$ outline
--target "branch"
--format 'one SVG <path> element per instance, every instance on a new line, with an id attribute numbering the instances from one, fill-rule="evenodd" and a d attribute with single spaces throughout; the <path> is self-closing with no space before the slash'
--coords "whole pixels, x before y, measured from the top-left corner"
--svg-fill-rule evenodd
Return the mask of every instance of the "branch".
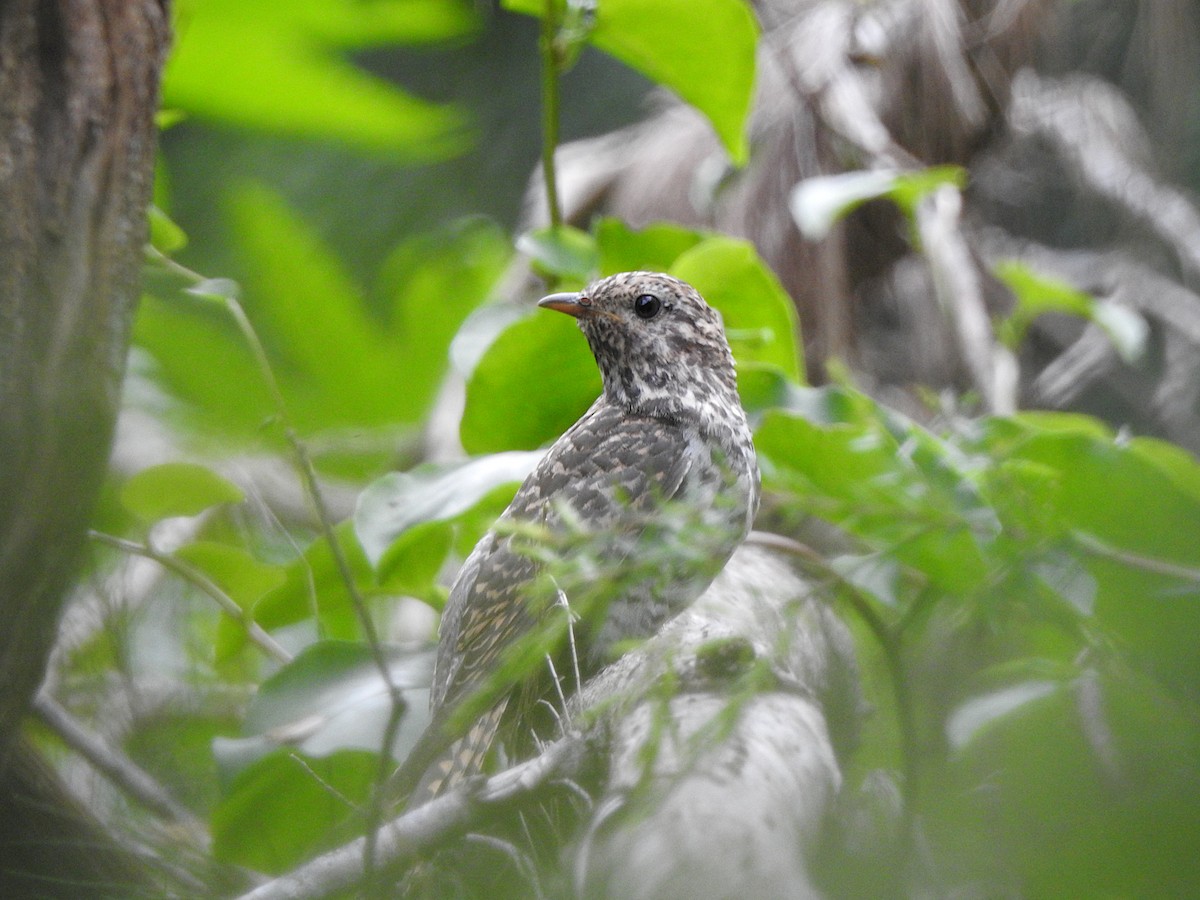
<path id="1" fill-rule="evenodd" d="M 150 775 L 127 756 L 89 731 L 49 695 L 42 691 L 33 701 L 32 710 L 47 727 L 121 789 L 150 811 L 183 827 L 192 843 L 199 847 L 207 845 L 207 828 L 195 815 L 172 796 Z"/>
<path id="2" fill-rule="evenodd" d="M 448 793 L 378 828 L 375 865 L 380 870 L 393 869 L 470 826 L 483 811 L 517 801 L 528 796 L 552 778 L 574 775 L 583 759 L 584 742 L 579 736 L 571 735 L 558 740 L 535 758 L 486 779 L 470 779 Z M 265 884 L 242 896 L 239 900 L 312 900 L 354 887 L 363 876 L 363 859 L 367 840 L 365 836 L 323 855 L 288 874 Z"/>

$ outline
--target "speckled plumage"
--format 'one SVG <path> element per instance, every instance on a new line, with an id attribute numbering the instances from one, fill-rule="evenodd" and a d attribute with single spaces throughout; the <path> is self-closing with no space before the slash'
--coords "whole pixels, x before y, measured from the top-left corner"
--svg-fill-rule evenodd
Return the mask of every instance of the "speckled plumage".
<path id="1" fill-rule="evenodd" d="M 584 626 L 577 631 L 578 661 L 586 672 L 600 665 L 618 640 L 647 637 L 702 593 L 749 530 L 758 504 L 759 476 L 749 429 L 737 394 L 734 365 L 718 314 L 688 284 L 661 274 L 634 272 L 603 279 L 578 294 L 546 297 L 540 305 L 576 316 L 601 371 L 605 390 L 595 403 L 550 449 L 518 491 L 500 521 L 533 523 L 555 533 L 581 528 L 596 538 L 587 550 L 603 563 L 599 584 L 621 586 L 594 613 L 584 612 Z M 540 578 L 545 568 L 502 523 L 479 541 L 455 580 L 443 617 L 431 696 L 435 728 L 444 727 L 446 713 L 484 684 L 499 664 L 506 649 L 537 626 L 559 590 L 571 604 L 596 590 L 585 576 L 574 580 L 558 572 L 551 591 Z M 423 772 L 409 805 L 424 802 L 480 768 L 514 695 L 522 707 L 533 701 L 527 688 L 504 695 L 452 744 L 436 731 L 423 744 L 436 755 L 428 763 L 417 753 L 411 763 Z M 651 557 L 650 573 L 609 579 L 603 569 L 634 571 L 641 557 Z M 653 316 L 638 315 L 637 304 L 657 309 Z"/>

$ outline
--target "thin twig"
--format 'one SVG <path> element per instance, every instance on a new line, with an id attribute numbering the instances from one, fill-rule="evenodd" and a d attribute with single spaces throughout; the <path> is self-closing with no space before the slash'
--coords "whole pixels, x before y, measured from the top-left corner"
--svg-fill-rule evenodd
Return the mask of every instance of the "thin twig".
<path id="1" fill-rule="evenodd" d="M 375 841 L 378 823 L 382 819 L 383 789 L 391 769 L 384 764 L 392 756 L 392 744 L 398 731 L 399 720 L 406 706 L 401 691 L 394 681 L 383 646 L 344 552 L 334 532 L 332 522 L 322 497 L 314 466 L 305 444 L 300 439 L 288 412 L 286 403 L 263 345 L 239 302 L 234 297 L 226 297 L 226 306 L 237 323 L 255 358 L 272 398 L 286 439 L 293 453 L 302 480 L 320 526 L 321 531 L 363 631 L 364 637 L 391 700 L 391 711 L 380 752 L 381 761 L 368 815 L 369 828 L 364 844 L 363 868 L 371 877 L 368 883 L 374 880 Z"/>
<path id="2" fill-rule="evenodd" d="M 248 616 L 244 609 L 201 571 L 172 555 L 160 552 L 151 546 L 93 530 L 88 532 L 90 539 L 130 554 L 152 560 L 209 596 L 231 617 L 243 625 L 250 640 L 279 662 L 286 664 L 293 659 L 292 654 L 276 642 L 274 638 Z"/>
<path id="3" fill-rule="evenodd" d="M 545 0 L 539 42 L 541 58 L 542 114 L 542 164 L 550 225 L 555 231 L 563 225 L 563 217 L 559 202 L 556 179 L 555 156 L 559 139 L 559 85 L 560 55 L 557 46 L 558 18 L 558 6 L 555 0 Z"/>

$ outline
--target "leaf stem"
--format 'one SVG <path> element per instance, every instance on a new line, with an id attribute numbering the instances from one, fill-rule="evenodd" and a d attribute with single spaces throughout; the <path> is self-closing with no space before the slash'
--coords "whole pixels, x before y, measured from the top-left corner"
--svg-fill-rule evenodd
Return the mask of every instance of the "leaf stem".
<path id="1" fill-rule="evenodd" d="M 389 694 L 391 709 L 383 743 L 380 749 L 380 763 L 369 810 L 363 860 L 366 882 L 374 891 L 377 880 L 375 864 L 375 848 L 383 811 L 384 793 L 383 789 L 389 774 L 392 748 L 406 704 L 399 688 L 393 679 L 383 646 L 344 552 L 334 532 L 329 513 L 322 497 L 314 466 L 305 444 L 301 440 L 287 412 L 287 407 L 264 348 L 242 307 L 234 297 L 226 297 L 225 302 L 243 334 L 256 360 L 275 405 L 286 439 L 291 448 L 304 486 L 342 581 L 347 591 L 376 666 Z"/>
<path id="2" fill-rule="evenodd" d="M 241 606 L 203 573 L 181 559 L 162 552 L 151 546 L 93 530 L 88 533 L 90 539 L 130 554 L 152 560 L 209 596 L 226 613 L 244 626 L 250 640 L 279 662 L 285 664 L 292 660 L 292 654 L 276 642 L 274 638 L 248 616 Z"/>
<path id="3" fill-rule="evenodd" d="M 551 229 L 559 229 L 564 222 L 559 202 L 556 176 L 555 155 L 559 139 L 559 120 L 560 106 L 559 83 L 561 59 L 557 43 L 557 35 L 559 27 L 558 0 L 545 0 L 545 6 L 541 20 L 539 44 L 541 60 L 542 116 L 542 165 L 549 219 Z"/>

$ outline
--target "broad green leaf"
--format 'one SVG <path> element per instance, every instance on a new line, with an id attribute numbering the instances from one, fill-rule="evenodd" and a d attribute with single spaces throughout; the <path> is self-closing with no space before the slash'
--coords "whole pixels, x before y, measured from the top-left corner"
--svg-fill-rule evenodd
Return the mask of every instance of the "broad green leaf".
<path id="1" fill-rule="evenodd" d="M 226 780 L 241 770 L 279 747 L 291 747 L 309 757 L 326 757 L 343 750 L 381 751 L 392 708 L 391 697 L 372 652 L 365 644 L 323 640 L 304 649 L 294 660 L 263 682 L 247 710 L 241 738 L 219 739 L 212 748 Z M 386 653 L 391 684 L 399 690 L 406 707 L 390 751 L 396 759 L 403 760 L 429 721 L 428 701 L 434 655 L 430 648 L 414 651 L 388 647 Z"/>
<path id="2" fill-rule="evenodd" d="M 262 596 L 281 585 L 286 578 L 282 566 L 261 562 L 240 547 L 209 541 L 197 541 L 179 548 L 174 555 L 198 569 L 208 577 L 244 610 L 250 610 Z"/>
<path id="3" fill-rule="evenodd" d="M 319 633 L 328 639 L 361 640 L 360 625 L 342 574 L 326 541 L 318 539 L 305 550 L 301 557 L 286 566 L 284 584 L 264 596 L 254 609 L 254 618 L 265 628 L 269 630 L 311 619 L 315 608 Z M 351 521 L 340 523 L 334 530 L 336 539 L 346 559 L 352 577 L 361 595 L 368 599 L 376 587 L 374 572 L 355 537 Z"/>
<path id="4" fill-rule="evenodd" d="M 1094 322 L 1104 330 L 1123 359 L 1129 362 L 1135 361 L 1143 351 L 1150 332 L 1145 320 L 1135 312 L 1111 303 L 1098 301 L 1067 283 L 1035 272 L 1023 263 L 1016 261 L 1001 261 L 994 266 L 994 272 L 1012 291 L 1017 301 L 1017 307 L 1002 323 L 1000 333 L 1006 344 L 1015 349 L 1023 340 L 1032 322 L 1043 313 L 1054 312 L 1077 316 Z"/>
<path id="5" fill-rule="evenodd" d="M 585 340 L 572 319 L 554 311 L 540 310 L 503 330 L 478 363 L 467 383 L 466 402 L 459 433 L 466 452 L 476 454 L 511 450 L 530 450 L 561 435 L 601 393 L 601 377 Z M 522 413 L 512 414 L 517 403 Z"/>
<path id="6" fill-rule="evenodd" d="M 454 529 L 449 523 L 437 521 L 423 523 L 407 530 L 390 545 L 379 561 L 377 568 L 377 579 L 382 590 L 421 598 L 432 597 L 436 579 L 454 542 Z"/>
<path id="7" fill-rule="evenodd" d="M 144 521 L 150 522 L 173 516 L 192 516 L 219 504 L 240 503 L 245 497 L 238 487 L 208 468 L 191 463 L 167 463 L 142 470 L 130 478 L 121 489 L 121 501 L 124 506 Z"/>
<path id="8" fill-rule="evenodd" d="M 797 381 L 803 380 L 803 361 L 797 338 L 799 331 L 798 317 L 789 296 L 749 243 L 725 237 L 716 237 L 705 240 L 678 256 L 669 272 L 694 286 L 713 307 L 720 311 L 735 359 L 740 363 L 766 363 L 776 367 Z"/>
<path id="9" fill-rule="evenodd" d="M 755 57 L 760 30 L 749 5 L 739 0 L 598 0 L 590 42 L 662 85 L 668 87 L 707 116 L 736 166 L 745 164 L 749 154 L 746 125 L 752 99 L 755 74 Z"/>
<path id="10" fill-rule="evenodd" d="M 742 0 L 597 0 L 594 18 L 581 29 L 571 28 L 573 41 L 581 37 L 662 85 L 669 88 L 706 115 L 736 165 L 743 165 L 748 157 L 746 123 L 750 107 L 755 74 L 755 55 L 759 32 L 751 7 Z M 505 8 L 539 17 L 546 11 L 542 0 L 502 0 Z M 556 12 L 563 14 L 561 3 Z"/>
<path id="11" fill-rule="evenodd" d="M 244 435 L 257 432 L 266 418 L 272 414 L 272 405 L 258 368 L 229 314 L 221 305 L 201 301 L 184 293 L 186 285 L 148 285 L 152 292 L 142 298 L 134 324 L 134 341 L 153 357 L 156 380 L 186 404 L 190 418 L 219 433 Z"/>
<path id="12" fill-rule="evenodd" d="M 324 757 L 303 758 L 293 750 L 279 749 L 254 763 L 237 774 L 210 817 L 215 859 L 272 874 L 284 873 L 305 859 L 354 838 L 363 827 L 362 810 L 380 769 L 376 754 L 363 751 L 343 751 Z"/>
<path id="13" fill-rule="evenodd" d="M 516 248 L 530 258 L 535 269 L 542 273 L 584 285 L 594 277 L 598 269 L 599 257 L 595 239 L 589 234 L 571 226 L 564 225 L 557 228 L 548 227 L 525 233 L 516 240 Z"/>
<path id="14" fill-rule="evenodd" d="M 606 217 L 596 221 L 594 231 L 600 256 L 600 274 L 607 275 L 630 271 L 668 271 L 679 256 L 709 236 L 671 223 L 655 223 L 640 229 L 632 229 L 619 219 Z"/>
<path id="15" fill-rule="evenodd" d="M 377 0 L 367 4 L 346 0 L 303 0 L 281 4 L 266 0 L 204 0 L 180 4 L 176 42 L 164 75 L 163 102 L 196 118 L 218 121 L 260 131 L 299 137 L 335 139 L 360 149 L 408 161 L 440 160 L 465 150 L 469 140 L 466 114 L 460 108 L 434 104 L 411 96 L 346 61 L 339 51 L 402 42 L 463 39 L 479 26 L 470 4 L 443 0 Z"/>
<path id="16" fill-rule="evenodd" d="M 447 466 L 425 466 L 406 472 L 389 473 L 368 486 L 359 497 L 354 516 L 355 533 L 369 560 L 377 566 L 394 541 L 410 529 L 423 523 L 453 519 L 464 513 L 501 485 L 519 483 L 530 473 L 542 454 L 538 452 L 508 452 L 494 454 Z"/>

